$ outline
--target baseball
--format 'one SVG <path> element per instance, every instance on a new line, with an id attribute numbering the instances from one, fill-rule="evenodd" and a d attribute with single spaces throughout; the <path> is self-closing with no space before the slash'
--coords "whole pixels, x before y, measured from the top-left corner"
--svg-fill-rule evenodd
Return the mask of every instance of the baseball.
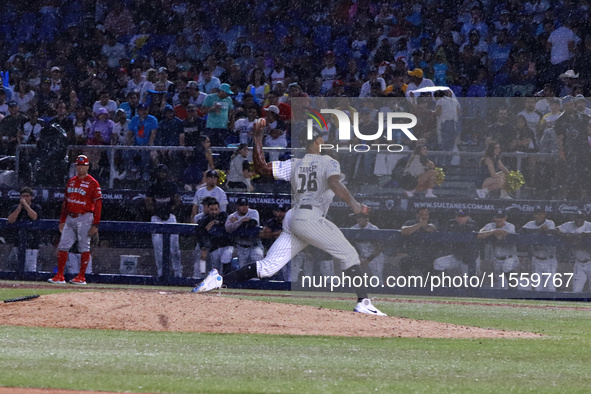
<path id="1" fill-rule="evenodd" d="M 262 118 L 259 118 L 261 119 L 257 119 L 259 120 L 257 121 L 260 126 L 265 127 L 266 125 L 266 119 Z"/>

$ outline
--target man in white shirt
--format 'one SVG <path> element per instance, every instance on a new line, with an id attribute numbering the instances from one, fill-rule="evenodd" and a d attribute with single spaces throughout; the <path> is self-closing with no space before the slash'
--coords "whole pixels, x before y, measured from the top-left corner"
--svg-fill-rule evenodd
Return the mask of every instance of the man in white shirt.
<path id="1" fill-rule="evenodd" d="M 484 226 L 479 232 L 478 239 L 492 238 L 493 256 L 494 286 L 495 289 L 508 289 L 508 284 L 509 274 L 513 272 L 517 273 L 519 266 L 519 260 L 515 243 L 507 243 L 504 240 L 508 234 L 515 234 L 515 226 L 507 221 L 507 214 L 502 210 L 498 210 L 494 217 L 494 221 Z"/>
<path id="2" fill-rule="evenodd" d="M 587 282 L 591 283 L 591 248 L 585 244 L 587 239 L 591 233 L 591 223 L 585 220 L 585 214 L 581 211 L 577 211 L 573 220 L 565 223 L 558 227 L 560 233 L 572 246 L 571 250 L 574 260 L 574 272 L 572 289 L 573 293 L 581 293 Z"/>
<path id="3" fill-rule="evenodd" d="M 569 28 L 565 25 L 564 25 L 552 31 L 549 36 L 547 42 L 547 47 L 550 52 L 550 62 L 556 66 L 565 63 L 573 57 L 576 45 L 581 39 Z"/>
<path id="4" fill-rule="evenodd" d="M 411 82 L 408 84 L 407 91 L 408 92 L 422 88 L 427 87 L 435 86 L 432 80 L 428 79 L 429 78 L 424 78 L 424 74 L 423 70 L 419 68 L 416 68 L 407 72 Z"/>
<path id="5" fill-rule="evenodd" d="M 216 170 L 208 170 L 205 176 L 206 182 L 206 186 L 201 188 L 196 191 L 193 201 L 193 205 L 192 209 L 191 218 L 194 218 L 197 213 L 203 213 L 203 207 L 202 203 L 204 198 L 209 196 L 215 198 L 219 203 L 219 208 L 220 212 L 226 212 L 226 208 L 228 203 L 227 195 L 222 189 L 217 186 L 219 176 Z"/>

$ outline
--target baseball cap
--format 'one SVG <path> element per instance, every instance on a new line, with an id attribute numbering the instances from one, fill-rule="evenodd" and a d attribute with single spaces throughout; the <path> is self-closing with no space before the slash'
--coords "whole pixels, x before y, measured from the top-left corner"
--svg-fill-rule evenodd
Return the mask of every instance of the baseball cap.
<path id="1" fill-rule="evenodd" d="M 51 83 L 51 79 L 49 78 L 43 78 L 41 82 L 44 83 Z"/>
<path id="2" fill-rule="evenodd" d="M 187 111 L 193 111 L 197 110 L 197 108 L 194 104 L 190 104 L 188 105 L 187 106 Z"/>
<path id="3" fill-rule="evenodd" d="M 460 209 L 456 211 L 456 216 L 459 217 L 463 217 L 468 216 L 468 215 L 465 210 L 461 209 Z"/>
<path id="4" fill-rule="evenodd" d="M 219 89 L 230 95 L 233 95 L 234 93 L 231 89 L 229 84 L 225 83 L 224 83 L 222 84 L 221 84 Z"/>
<path id="5" fill-rule="evenodd" d="M 411 76 L 419 78 L 423 78 L 424 74 L 422 69 L 418 68 L 416 68 L 411 71 L 408 71 L 408 75 Z"/>
<path id="6" fill-rule="evenodd" d="M 219 173 L 218 175 L 217 171 L 213 170 L 208 170 L 206 173 L 206 177 L 214 177 L 219 178 Z"/>
<path id="7" fill-rule="evenodd" d="M 534 208 L 533 212 L 536 213 L 540 213 L 545 212 L 541 206 L 540 205 L 536 205 Z"/>
<path id="8" fill-rule="evenodd" d="M 78 155 L 75 162 L 76 165 L 81 165 L 88 166 L 89 164 L 89 160 L 87 156 L 83 155 Z"/>
<path id="9" fill-rule="evenodd" d="M 564 104 L 569 103 L 574 101 L 574 97 L 571 95 L 566 95 L 568 96 L 564 96 L 562 100 L 562 104 Z"/>
<path id="10" fill-rule="evenodd" d="M 249 205 L 248 199 L 244 197 L 239 197 L 237 201 L 237 205 L 240 206 Z"/>
<path id="11" fill-rule="evenodd" d="M 336 87 L 341 87 L 343 86 L 343 82 L 339 80 L 334 80 L 332 84 L 333 88 Z"/>
<path id="12" fill-rule="evenodd" d="M 98 114 L 96 115 L 104 114 L 108 114 L 108 112 L 104 107 L 103 109 L 102 107 L 98 109 L 96 113 Z"/>
<path id="13" fill-rule="evenodd" d="M 158 73 L 168 72 L 168 69 L 165 67 L 161 67 L 158 69 Z"/>
<path id="14" fill-rule="evenodd" d="M 506 218 L 507 216 L 507 215 L 502 209 L 498 209 L 500 210 L 497 210 L 495 214 L 495 218 Z"/>
<path id="15" fill-rule="evenodd" d="M 158 164 L 155 171 L 158 172 L 168 172 L 168 167 L 164 164 Z"/>
<path id="16" fill-rule="evenodd" d="M 268 111 L 276 114 L 279 115 L 280 111 L 278 107 L 274 105 L 271 105 L 266 108 L 266 111 Z"/>
<path id="17" fill-rule="evenodd" d="M 585 101 L 585 97 L 581 94 L 577 94 L 574 99 L 576 101 L 574 102 L 581 101 Z"/>
<path id="18" fill-rule="evenodd" d="M 127 69 L 123 67 L 120 67 L 118 70 L 119 73 L 127 74 Z"/>
<path id="19" fill-rule="evenodd" d="M 198 85 L 197 81 L 192 80 L 187 83 L 187 88 L 193 88 L 198 89 Z"/>
<path id="20" fill-rule="evenodd" d="M 16 101 L 12 100 L 10 101 L 6 104 L 10 107 L 14 107 L 18 106 L 18 103 Z"/>
<path id="21" fill-rule="evenodd" d="M 279 204 L 275 206 L 274 210 L 286 212 L 284 211 L 287 211 L 287 209 L 286 205 L 282 204 Z"/>
<path id="22" fill-rule="evenodd" d="M 137 109 L 140 110 L 138 109 L 143 109 L 147 110 L 148 108 L 147 104 L 143 103 L 142 103 L 138 105 Z"/>
<path id="23" fill-rule="evenodd" d="M 174 113 L 174 110 L 172 106 L 168 104 L 163 108 L 163 111 L 164 113 L 168 111 L 173 111 Z"/>
<path id="24" fill-rule="evenodd" d="M 584 212 L 580 210 L 579 210 L 575 213 L 575 217 L 584 217 L 586 216 Z"/>
<path id="25" fill-rule="evenodd" d="M 56 71 L 61 71 L 59 67 L 55 66 L 54 65 L 51 69 L 51 72 Z"/>

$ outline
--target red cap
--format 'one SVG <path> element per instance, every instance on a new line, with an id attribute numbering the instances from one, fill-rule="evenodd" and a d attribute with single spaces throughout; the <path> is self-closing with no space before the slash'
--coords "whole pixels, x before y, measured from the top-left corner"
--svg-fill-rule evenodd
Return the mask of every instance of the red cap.
<path id="1" fill-rule="evenodd" d="M 89 160 L 87 156 L 83 155 L 79 155 L 78 157 L 77 155 L 76 162 L 75 160 L 76 165 L 83 165 L 88 166 L 89 164 Z"/>

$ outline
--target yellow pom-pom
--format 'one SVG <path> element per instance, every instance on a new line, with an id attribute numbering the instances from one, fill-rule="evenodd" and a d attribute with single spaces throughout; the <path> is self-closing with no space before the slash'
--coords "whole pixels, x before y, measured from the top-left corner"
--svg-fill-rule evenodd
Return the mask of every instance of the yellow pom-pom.
<path id="1" fill-rule="evenodd" d="M 260 175 L 254 172 L 254 164 L 253 162 L 249 162 L 249 172 L 253 173 L 253 175 L 249 178 L 252 180 L 260 177 Z"/>
<path id="2" fill-rule="evenodd" d="M 227 176 L 225 172 L 221 170 L 217 169 L 219 170 L 216 170 L 219 176 L 218 181 L 218 186 L 222 186 L 226 182 L 227 178 Z"/>
<path id="3" fill-rule="evenodd" d="M 435 175 L 435 184 L 439 186 L 440 185 L 444 182 L 445 176 L 445 174 L 442 168 L 438 167 L 436 167 L 435 170 L 436 174 Z"/>
<path id="4" fill-rule="evenodd" d="M 515 191 L 520 189 L 525 183 L 525 181 L 523 175 L 518 171 L 509 171 L 511 172 L 507 175 L 505 180 L 506 184 L 506 189 L 508 193 L 511 193 Z"/>

